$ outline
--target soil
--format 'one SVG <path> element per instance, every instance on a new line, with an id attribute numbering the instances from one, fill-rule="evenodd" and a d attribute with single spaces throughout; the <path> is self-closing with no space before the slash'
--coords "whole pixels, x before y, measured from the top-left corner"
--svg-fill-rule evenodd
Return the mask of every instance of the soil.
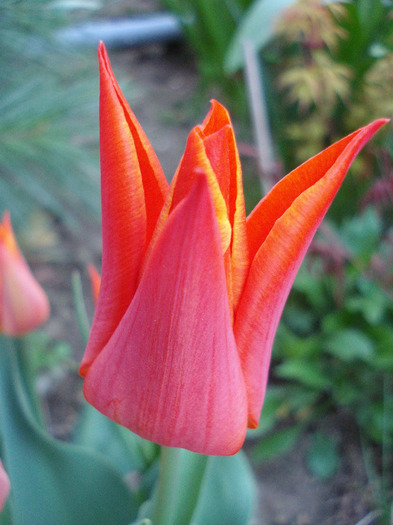
<path id="1" fill-rule="evenodd" d="M 295 449 L 278 458 L 254 466 L 259 490 L 258 509 L 252 525 L 359 525 L 378 524 L 370 516 L 372 497 L 371 488 L 365 470 L 356 433 L 352 425 L 335 416 L 329 420 L 329 429 L 338 439 L 341 447 L 342 461 L 339 471 L 331 478 L 324 480 L 313 477 L 307 469 L 305 458 L 309 439 L 307 433 Z M 156 46 L 109 52 L 116 76 L 129 76 L 133 89 L 130 95 L 132 107 L 151 142 L 169 179 L 174 173 L 184 148 L 187 135 L 192 125 L 200 122 L 209 107 L 208 98 L 199 97 L 200 104 L 196 105 L 194 101 L 198 91 L 198 76 L 191 55 L 181 46 Z M 90 317 L 93 310 L 86 267 L 87 263 L 93 261 L 99 266 L 100 254 L 100 224 L 91 224 L 83 227 L 81 236 L 76 236 L 60 229 L 62 250 L 68 255 L 62 259 L 61 254 L 49 263 L 32 258 L 35 274 L 49 294 L 52 307 L 52 315 L 47 327 L 49 332 L 54 339 L 68 342 L 73 348 L 76 362 L 80 361 L 84 348 L 84 343 L 79 331 L 75 315 L 70 283 L 72 271 L 79 270 L 82 274 L 84 290 Z M 51 431 L 61 439 L 67 438 L 75 422 L 81 402 L 81 381 L 75 368 L 41 383 L 48 410 L 48 420 Z M 360 521 L 368 515 L 371 520 Z"/>

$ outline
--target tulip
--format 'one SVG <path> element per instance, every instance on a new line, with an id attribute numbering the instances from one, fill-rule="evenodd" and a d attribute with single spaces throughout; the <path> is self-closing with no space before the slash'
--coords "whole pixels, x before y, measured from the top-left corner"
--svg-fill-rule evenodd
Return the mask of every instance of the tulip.
<path id="1" fill-rule="evenodd" d="M 313 236 L 356 154 L 386 120 L 379 120 L 353 133 L 317 155 L 282 179 L 259 203 L 248 218 L 245 213 L 240 164 L 232 125 L 226 109 L 215 100 L 203 123 L 191 131 L 179 166 L 169 188 L 151 146 L 120 90 L 112 72 L 104 46 L 99 44 L 100 85 L 100 146 L 101 156 L 103 252 L 101 289 L 87 347 L 80 367 L 86 399 L 106 416 L 145 438 L 165 446 L 180 447 L 203 454 L 228 455 L 236 453 L 243 444 L 247 427 L 257 427 L 264 397 L 274 334 L 293 280 Z"/>
<path id="2" fill-rule="evenodd" d="M 0 462 L 0 513 L 3 508 L 5 504 L 9 494 L 10 490 L 10 484 L 8 476 L 4 469 L 1 460 Z"/>
<path id="3" fill-rule="evenodd" d="M 90 278 L 92 295 L 94 303 L 95 305 L 97 302 L 101 283 L 101 278 L 99 273 L 93 264 L 89 264 L 88 267 L 89 276 Z"/>
<path id="4" fill-rule="evenodd" d="M 0 225 L 0 333 L 12 336 L 20 336 L 35 329 L 44 323 L 48 319 L 50 309 L 48 299 L 45 293 L 33 276 L 19 249 L 13 232 L 9 213 L 6 212 Z"/>

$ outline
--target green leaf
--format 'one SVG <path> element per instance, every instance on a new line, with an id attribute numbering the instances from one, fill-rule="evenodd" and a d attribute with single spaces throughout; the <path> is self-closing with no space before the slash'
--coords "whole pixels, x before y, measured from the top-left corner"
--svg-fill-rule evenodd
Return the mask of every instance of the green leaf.
<path id="1" fill-rule="evenodd" d="M 252 459 L 258 462 L 268 460 L 285 453 L 292 449 L 296 444 L 299 439 L 301 433 L 304 429 L 304 425 L 300 423 L 296 425 L 277 431 L 265 438 L 261 439 L 259 443 L 253 448 L 251 455 Z"/>
<path id="2" fill-rule="evenodd" d="M 279 412 L 283 412 L 287 414 L 289 410 L 287 407 L 287 402 L 285 398 L 285 390 L 281 387 L 275 385 L 270 387 L 269 387 L 266 393 L 258 427 L 257 429 L 249 429 L 247 432 L 247 437 L 254 439 L 258 438 L 273 429 L 279 418 Z"/>
<path id="3" fill-rule="evenodd" d="M 256 0 L 247 11 L 244 16 L 230 44 L 225 57 L 224 66 L 224 70 L 229 74 L 234 73 L 243 66 L 244 59 L 243 50 L 243 42 L 247 40 L 251 42 L 256 50 L 260 50 L 269 40 L 273 34 L 275 21 L 284 9 L 293 3 L 295 0 L 277 0 L 273 1 L 267 0 Z"/>
<path id="4" fill-rule="evenodd" d="M 255 479 L 245 454 L 241 451 L 235 455 L 228 457 L 209 457 L 197 507 L 192 520 L 192 525 L 244 525 L 250 521 L 255 507 L 257 493 Z"/>
<path id="5" fill-rule="evenodd" d="M 346 301 L 346 307 L 349 312 L 357 313 L 361 313 L 367 322 L 373 325 L 377 325 L 381 323 L 387 306 L 388 306 L 389 300 L 387 296 L 380 290 L 375 287 L 368 296 L 362 296 L 358 295 L 350 298 Z"/>
<path id="6" fill-rule="evenodd" d="M 182 525 L 191 523 L 192 516 L 197 505 L 200 494 L 201 487 L 204 479 L 208 457 L 182 449 L 167 447 L 161 447 L 161 451 L 159 471 L 159 475 L 152 502 L 151 512 L 140 517 L 152 518 L 152 522 L 162 525 Z"/>
<path id="7" fill-rule="evenodd" d="M 204 456 L 180 449 L 173 449 L 162 447 L 163 456 L 160 465 L 161 470 L 156 493 L 154 495 L 151 508 L 143 509 L 138 518 L 151 519 L 153 523 L 167 523 L 171 525 L 183 525 L 192 523 L 192 525 L 244 525 L 250 521 L 256 502 L 256 486 L 254 477 L 246 456 L 242 451 L 233 456 L 227 457 L 213 457 Z"/>
<path id="8" fill-rule="evenodd" d="M 107 418 L 86 402 L 83 406 L 81 413 L 73 438 L 75 444 L 90 448 L 103 455 L 111 461 L 118 471 L 124 475 L 134 471 L 142 471 L 146 469 L 157 454 L 158 447 L 151 442 L 144 440 L 135 434 Z"/>
<path id="9" fill-rule="evenodd" d="M 323 479 L 329 478 L 331 476 L 338 470 L 340 458 L 336 440 L 331 436 L 321 432 L 317 432 L 313 435 L 312 440 L 307 452 L 306 458 L 307 466 L 314 476 Z"/>
<path id="10" fill-rule="evenodd" d="M 306 361 L 294 358 L 286 360 L 275 368 L 275 373 L 280 377 L 287 379 L 295 380 L 308 387 L 320 390 L 328 389 L 330 385 L 330 379 L 321 369 L 320 365 L 311 361 Z"/>
<path id="11" fill-rule="evenodd" d="M 285 310 L 285 321 L 291 330 L 297 334 L 306 335 L 311 333 L 316 323 L 317 319 L 315 312 L 310 309 L 311 308 L 306 308 L 301 305 L 292 303 L 287 303 Z"/>
<path id="12" fill-rule="evenodd" d="M 325 310 L 328 305 L 327 300 L 325 286 L 323 281 L 320 277 L 320 270 L 315 263 L 310 269 L 303 263 L 298 273 L 294 282 L 293 289 L 294 291 L 302 293 L 313 308 L 314 315 L 317 315 L 317 312 Z"/>
<path id="13" fill-rule="evenodd" d="M 75 310 L 76 315 L 81 336 L 86 345 L 88 340 L 91 326 L 88 317 L 86 309 L 86 305 L 84 300 L 81 277 L 80 272 L 74 271 L 72 274 L 72 287 Z"/>
<path id="14" fill-rule="evenodd" d="M 376 249 L 381 237 L 382 231 L 382 223 L 374 208 L 368 207 L 362 215 L 350 219 L 345 222 L 340 233 L 340 237 L 347 249 L 349 249 L 354 256 L 366 260 L 368 260 Z"/>
<path id="15" fill-rule="evenodd" d="M 11 484 L 11 503 L 14 522 L 20 525 L 37 525 L 61 523 L 63 525 L 114 525 L 129 524 L 136 516 L 137 510 L 135 502 L 130 492 L 120 476 L 111 465 L 89 450 L 63 442 L 56 441 L 39 426 L 29 412 L 29 406 L 20 378 L 13 340 L 2 337 L 0 341 L 0 388 L 2 453 Z"/>
<path id="16" fill-rule="evenodd" d="M 326 346 L 327 351 L 345 362 L 351 362 L 360 359 L 360 360 L 369 361 L 375 356 L 375 349 L 372 340 L 359 330 L 349 328 L 338 331 L 327 341 Z"/>

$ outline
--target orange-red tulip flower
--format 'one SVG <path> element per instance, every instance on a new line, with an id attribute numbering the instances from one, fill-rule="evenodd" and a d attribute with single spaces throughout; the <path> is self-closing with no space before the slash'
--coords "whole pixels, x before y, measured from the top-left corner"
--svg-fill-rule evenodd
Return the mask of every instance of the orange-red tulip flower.
<path id="1" fill-rule="evenodd" d="M 12 336 L 20 336 L 35 329 L 44 323 L 49 315 L 49 304 L 47 296 L 32 274 L 18 247 L 12 228 L 9 213 L 6 212 L 0 225 L 0 333 Z"/>
<path id="2" fill-rule="evenodd" d="M 257 427 L 265 391 L 273 339 L 282 310 L 296 273 L 314 234 L 356 154 L 386 120 L 379 120 L 351 134 L 302 165 L 278 183 L 246 219 L 239 159 L 230 118 L 225 108 L 215 101 L 203 123 L 191 131 L 182 160 L 169 188 L 159 163 L 144 133 L 124 98 L 113 75 L 105 49 L 102 43 L 99 48 L 100 80 L 100 138 L 102 177 L 103 260 L 101 289 L 89 340 L 80 371 L 85 378 L 84 391 L 87 400 L 105 415 L 145 438 L 166 446 L 182 447 L 202 454 L 232 455 L 243 445 L 247 426 Z"/>
<path id="3" fill-rule="evenodd" d="M 1 460 L 0 462 L 0 513 L 3 508 L 5 504 L 9 494 L 10 490 L 10 484 L 8 476 L 4 469 Z"/>

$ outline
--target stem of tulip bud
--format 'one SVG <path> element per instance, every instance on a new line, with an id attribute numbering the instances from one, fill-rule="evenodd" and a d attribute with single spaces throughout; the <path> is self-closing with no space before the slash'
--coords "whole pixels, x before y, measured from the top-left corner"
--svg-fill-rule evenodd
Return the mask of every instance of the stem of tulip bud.
<path id="1" fill-rule="evenodd" d="M 181 449 L 175 448 L 161 447 L 160 465 L 159 476 L 156 488 L 153 505 L 152 522 L 156 525 L 186 525 L 190 524 L 197 504 L 206 468 L 208 457 Z"/>
<path id="2" fill-rule="evenodd" d="M 36 387 L 36 380 L 33 368 L 30 344 L 28 336 L 22 339 L 11 339 L 15 349 L 11 349 L 11 351 L 14 355 L 19 371 L 21 382 L 24 388 L 24 391 L 30 410 L 39 426 L 45 427 L 45 423 L 40 399 Z"/>
<path id="3" fill-rule="evenodd" d="M 73 296 L 76 314 L 80 332 L 85 342 L 87 343 L 89 336 L 90 329 L 90 325 L 87 314 L 84 300 L 83 295 L 81 277 L 79 272 L 76 271 L 72 273 L 72 286 Z"/>

